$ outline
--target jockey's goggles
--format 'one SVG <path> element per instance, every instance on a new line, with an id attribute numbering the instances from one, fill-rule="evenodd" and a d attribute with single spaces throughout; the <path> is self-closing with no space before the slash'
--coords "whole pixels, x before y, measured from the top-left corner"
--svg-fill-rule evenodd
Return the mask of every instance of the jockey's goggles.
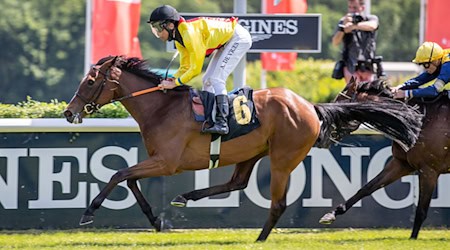
<path id="1" fill-rule="evenodd" d="M 426 70 L 427 69 L 431 66 L 431 62 L 428 62 L 424 63 L 420 63 L 419 65 L 423 66 Z"/>
<path id="2" fill-rule="evenodd" d="M 158 21 L 156 22 L 152 22 L 151 21 L 150 26 L 152 30 L 152 32 L 158 39 L 160 36 L 159 34 L 164 30 L 166 26 L 166 22 L 164 21 Z"/>

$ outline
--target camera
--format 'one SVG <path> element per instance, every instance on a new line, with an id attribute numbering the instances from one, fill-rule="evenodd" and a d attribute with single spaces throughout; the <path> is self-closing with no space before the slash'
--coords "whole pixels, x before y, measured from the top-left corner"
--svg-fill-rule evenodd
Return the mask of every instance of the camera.
<path id="1" fill-rule="evenodd" d="M 353 24 L 356 24 L 362 21 L 364 21 L 364 17 L 361 14 L 357 13 L 352 13 L 352 20 Z"/>
<path id="2" fill-rule="evenodd" d="M 376 56 L 374 57 L 376 58 L 372 59 L 372 63 L 376 65 L 376 73 L 378 78 L 385 77 L 386 77 L 386 74 L 382 66 L 383 57 L 381 56 Z"/>
<path id="3" fill-rule="evenodd" d="M 362 71 L 370 71 L 377 74 L 377 78 L 381 78 L 386 77 L 386 74 L 382 65 L 383 57 L 381 56 L 375 56 L 375 57 L 364 61 L 362 60 L 358 60 L 357 64 L 355 64 L 355 69 Z"/>

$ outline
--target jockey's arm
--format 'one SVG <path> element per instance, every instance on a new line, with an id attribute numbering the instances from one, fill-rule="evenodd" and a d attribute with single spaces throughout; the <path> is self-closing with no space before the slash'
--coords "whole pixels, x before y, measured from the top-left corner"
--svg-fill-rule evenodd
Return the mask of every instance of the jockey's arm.
<path id="1" fill-rule="evenodd" d="M 187 51 L 186 48 L 177 42 L 175 42 L 176 47 L 179 52 L 180 58 L 180 64 L 179 68 L 176 73 L 175 72 L 173 76 L 176 78 L 178 78 L 182 75 L 189 69 L 189 56 Z"/>
<path id="2" fill-rule="evenodd" d="M 181 75 L 177 79 L 177 84 L 185 84 L 191 80 L 191 79 L 200 74 L 203 66 L 205 55 L 206 48 L 203 41 L 201 40 L 201 36 L 197 34 L 187 35 L 183 36 L 183 41 L 185 46 L 189 68 Z"/>
<path id="3" fill-rule="evenodd" d="M 424 84 L 429 82 L 436 78 L 437 75 L 433 74 L 429 74 L 428 72 L 423 72 L 423 73 L 416 77 L 410 79 L 405 82 L 397 87 L 397 89 L 406 90 L 415 89 L 419 87 Z"/>

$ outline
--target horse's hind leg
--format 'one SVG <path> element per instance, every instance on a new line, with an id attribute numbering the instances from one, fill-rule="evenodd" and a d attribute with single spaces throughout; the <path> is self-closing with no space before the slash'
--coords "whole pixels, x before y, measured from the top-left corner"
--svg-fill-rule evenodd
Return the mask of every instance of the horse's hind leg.
<path id="1" fill-rule="evenodd" d="M 340 215 L 345 213 L 357 202 L 363 198 L 371 194 L 377 190 L 388 185 L 402 177 L 411 173 L 414 169 L 410 168 L 408 163 L 399 160 L 395 158 L 389 161 L 383 170 L 373 179 L 368 183 L 361 188 L 358 192 L 343 204 L 340 204 L 336 209 L 331 212 L 324 215 L 319 221 L 319 223 L 324 224 L 330 224 L 335 221 L 336 215 Z"/>
<path id="2" fill-rule="evenodd" d="M 269 217 L 265 223 L 257 241 L 265 241 L 281 216 L 284 212 L 287 206 L 286 200 L 287 186 L 289 180 L 290 174 L 306 156 L 308 152 L 311 148 L 314 142 L 312 139 L 310 144 L 303 145 L 299 150 L 294 150 L 283 147 L 276 143 L 271 143 L 271 155 L 270 153 L 271 161 L 271 179 L 270 183 L 271 201 L 271 205 L 269 213 Z M 295 148 L 295 145 L 291 146 Z"/>
<path id="3" fill-rule="evenodd" d="M 271 197 L 272 201 L 269 213 L 269 217 L 263 227 L 263 229 L 256 241 L 265 241 L 273 228 L 285 210 L 287 205 L 286 201 L 287 185 L 290 173 L 285 171 L 271 171 Z"/>
<path id="4" fill-rule="evenodd" d="M 195 201 L 205 197 L 207 197 L 218 194 L 229 192 L 236 190 L 240 190 L 246 188 L 252 171 L 256 162 L 263 157 L 266 153 L 263 153 L 249 160 L 236 164 L 234 172 L 229 182 L 219 185 L 203 189 L 196 190 L 186 193 L 179 195 L 172 200 L 171 205 L 179 207 L 183 207 L 186 206 L 188 200 L 192 200 Z"/>
<path id="5" fill-rule="evenodd" d="M 426 219 L 432 196 L 434 190 L 436 186 L 439 175 L 434 169 L 426 168 L 422 168 L 424 169 L 419 170 L 419 198 L 418 205 L 416 211 L 412 233 L 410 237 L 412 239 L 417 239 L 421 226 L 425 219 Z"/>

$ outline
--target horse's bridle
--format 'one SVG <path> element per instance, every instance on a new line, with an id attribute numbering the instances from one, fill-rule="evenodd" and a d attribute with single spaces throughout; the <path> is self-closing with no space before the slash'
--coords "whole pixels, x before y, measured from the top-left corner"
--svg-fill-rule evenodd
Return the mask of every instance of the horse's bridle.
<path id="1" fill-rule="evenodd" d="M 352 102 L 356 101 L 357 91 L 354 92 L 352 96 L 349 96 L 346 92 L 348 89 L 348 87 L 346 87 L 341 91 L 339 92 L 334 101 L 335 102 L 336 102 L 338 97 L 341 96 L 348 100 L 350 100 Z"/>
<path id="2" fill-rule="evenodd" d="M 83 108 L 86 114 L 91 114 L 101 108 L 101 105 L 96 103 L 102 92 L 104 88 L 104 87 L 108 81 L 113 82 L 119 85 L 118 81 L 110 79 L 109 77 L 110 73 L 110 69 L 108 69 L 106 73 L 102 71 L 94 66 L 92 69 L 94 70 L 96 74 L 93 81 L 95 82 L 100 72 L 104 77 L 102 81 L 97 87 L 93 93 L 92 98 L 88 98 L 84 97 L 78 91 L 74 94 L 79 98 L 85 103 L 84 108 Z M 93 99 L 90 102 L 89 99 Z"/>
<path id="3" fill-rule="evenodd" d="M 359 83 L 355 83 L 358 85 L 356 89 L 352 95 L 353 96 L 349 96 L 346 92 L 348 89 L 348 87 L 345 87 L 342 91 L 338 93 L 337 97 L 335 99 L 335 103 L 338 96 L 340 96 L 344 97 L 346 99 L 352 101 L 350 102 L 355 102 L 358 94 Z M 380 90 L 375 96 L 381 97 L 380 96 L 382 95 L 383 91 L 384 90 Z"/>
<path id="4" fill-rule="evenodd" d="M 111 78 L 111 68 L 112 66 L 108 68 L 106 72 L 103 72 L 100 70 L 101 66 L 98 68 L 92 67 L 96 74 L 93 81 L 95 82 L 100 72 L 104 77 L 102 81 L 98 86 L 93 93 L 93 98 L 89 98 L 83 97 L 78 91 L 74 94 L 85 103 L 83 109 L 86 114 L 91 114 L 96 111 L 100 109 L 102 105 L 96 103 L 102 92 L 107 82 L 111 82 L 115 83 L 119 86 L 119 81 Z M 145 94 L 156 91 L 162 89 L 158 86 L 150 88 L 130 93 L 130 94 L 114 99 L 113 99 L 108 103 L 112 103 L 124 100 L 133 97 Z M 163 90 L 165 94 L 167 90 Z M 87 100 L 92 99 L 92 102 Z"/>

